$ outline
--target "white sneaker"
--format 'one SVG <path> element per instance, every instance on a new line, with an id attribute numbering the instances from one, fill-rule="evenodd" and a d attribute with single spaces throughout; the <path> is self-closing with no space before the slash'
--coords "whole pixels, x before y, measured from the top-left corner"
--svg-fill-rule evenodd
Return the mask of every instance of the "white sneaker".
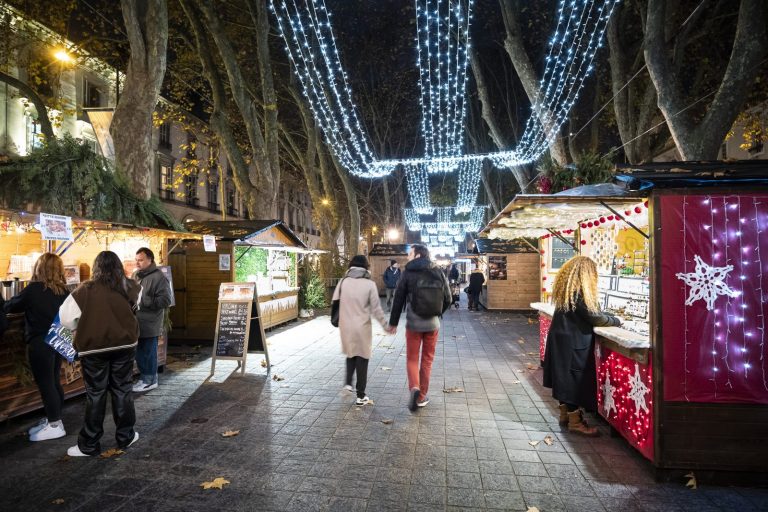
<path id="1" fill-rule="evenodd" d="M 40 429 L 30 435 L 30 441 L 36 442 L 60 438 L 65 436 L 66 432 L 62 422 L 60 421 L 53 423 L 48 423 Z"/>
<path id="2" fill-rule="evenodd" d="M 123 449 L 126 449 L 135 443 L 139 440 L 139 433 L 135 431 L 134 432 L 134 436 L 130 443 Z"/>
<path id="3" fill-rule="evenodd" d="M 140 380 L 133 385 L 132 391 L 135 393 L 141 393 L 149 391 L 158 388 L 158 383 L 156 382 L 152 384 L 147 384 Z"/>
<path id="4" fill-rule="evenodd" d="M 417 407 L 425 407 L 430 401 L 428 397 L 425 397 L 425 399 L 417 402 L 417 404 L 416 402 Z"/>
<path id="5" fill-rule="evenodd" d="M 67 455 L 71 457 L 88 457 L 89 455 L 84 453 L 80 450 L 78 445 L 75 445 L 67 449 Z"/>
<path id="6" fill-rule="evenodd" d="M 355 404 L 357 406 L 363 406 L 368 404 L 369 402 L 370 404 L 370 400 L 368 396 L 366 396 L 362 398 L 357 398 Z"/>
<path id="7" fill-rule="evenodd" d="M 48 423 L 48 422 L 47 418 L 43 418 L 40 420 L 34 425 L 28 429 L 28 433 L 30 436 L 45 427 Z"/>
<path id="8" fill-rule="evenodd" d="M 344 389 L 349 392 L 353 392 L 354 390 L 353 386 L 349 384 L 345 384 L 343 389 Z"/>

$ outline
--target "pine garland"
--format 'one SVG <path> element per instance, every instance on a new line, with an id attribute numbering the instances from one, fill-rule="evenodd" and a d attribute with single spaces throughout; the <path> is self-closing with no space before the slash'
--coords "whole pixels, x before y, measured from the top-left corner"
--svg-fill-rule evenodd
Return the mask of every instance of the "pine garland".
<path id="1" fill-rule="evenodd" d="M 0 193 L 0 199 L 5 207 L 25 210 L 30 203 L 48 213 L 130 224 L 148 227 L 160 227 L 183 231 L 183 226 L 168 213 L 156 197 L 146 201 L 134 195 L 120 175 L 115 172 L 110 161 L 94 153 L 88 143 L 66 134 L 63 138 L 51 140 L 41 147 L 33 149 L 28 156 L 14 159 L 0 168 L 0 177 L 5 184 Z"/>

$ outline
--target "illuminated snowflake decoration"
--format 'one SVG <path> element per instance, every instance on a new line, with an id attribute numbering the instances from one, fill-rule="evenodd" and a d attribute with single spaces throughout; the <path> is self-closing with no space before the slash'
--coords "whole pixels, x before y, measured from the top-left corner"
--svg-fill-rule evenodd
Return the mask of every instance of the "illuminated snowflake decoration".
<path id="1" fill-rule="evenodd" d="M 707 309 L 713 311 L 717 297 L 721 295 L 726 295 L 732 297 L 737 296 L 737 292 L 728 287 L 725 281 L 729 272 L 733 271 L 733 266 L 718 267 L 710 266 L 703 261 L 700 256 L 696 255 L 694 257 L 696 263 L 695 272 L 689 273 L 677 273 L 676 277 L 681 280 L 690 287 L 690 292 L 685 302 L 686 307 L 701 299 L 706 301 Z"/>
<path id="2" fill-rule="evenodd" d="M 611 383 L 607 371 L 605 375 L 605 380 L 602 386 L 603 398 L 603 408 L 607 417 L 610 417 L 611 411 L 617 412 L 616 405 L 614 399 L 614 395 L 615 387 Z"/>
<path id="3" fill-rule="evenodd" d="M 650 390 L 642 380 L 639 370 L 639 365 L 635 362 L 635 371 L 629 382 L 630 390 L 626 397 L 635 402 L 635 416 L 640 416 L 640 410 L 642 409 L 645 413 L 649 413 L 649 408 L 648 408 L 645 396 Z"/>

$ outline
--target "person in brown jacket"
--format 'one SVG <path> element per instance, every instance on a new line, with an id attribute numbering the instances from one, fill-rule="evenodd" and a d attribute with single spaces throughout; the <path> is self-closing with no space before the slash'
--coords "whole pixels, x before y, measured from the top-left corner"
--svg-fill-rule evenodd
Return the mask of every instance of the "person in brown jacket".
<path id="1" fill-rule="evenodd" d="M 78 287 L 62 305 L 59 313 L 61 324 L 74 331 L 74 346 L 80 357 L 86 390 L 86 407 L 84 423 L 78 437 L 78 444 L 68 448 L 68 456 L 89 456 L 101 454 L 100 439 L 103 434 L 103 422 L 105 414 L 107 391 L 111 394 L 113 416 L 116 426 L 116 439 L 118 448 L 125 449 L 138 440 L 139 434 L 134 430 L 135 414 L 132 392 L 132 371 L 139 331 L 138 321 L 135 316 L 136 305 L 140 302 L 141 286 L 125 277 L 123 266 L 118 256 L 110 251 L 102 251 L 94 260 L 92 278 Z"/>

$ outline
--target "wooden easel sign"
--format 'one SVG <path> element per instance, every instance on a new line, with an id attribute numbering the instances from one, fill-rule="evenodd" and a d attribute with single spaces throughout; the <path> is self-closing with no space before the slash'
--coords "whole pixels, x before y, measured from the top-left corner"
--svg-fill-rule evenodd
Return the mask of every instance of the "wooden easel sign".
<path id="1" fill-rule="evenodd" d="M 236 360 L 241 373 L 245 374 L 246 359 L 250 348 L 253 353 L 264 353 L 269 369 L 269 360 L 266 341 L 256 291 L 255 283 L 221 283 L 220 288 L 216 327 L 212 357 L 211 375 L 215 372 L 216 360 Z"/>

